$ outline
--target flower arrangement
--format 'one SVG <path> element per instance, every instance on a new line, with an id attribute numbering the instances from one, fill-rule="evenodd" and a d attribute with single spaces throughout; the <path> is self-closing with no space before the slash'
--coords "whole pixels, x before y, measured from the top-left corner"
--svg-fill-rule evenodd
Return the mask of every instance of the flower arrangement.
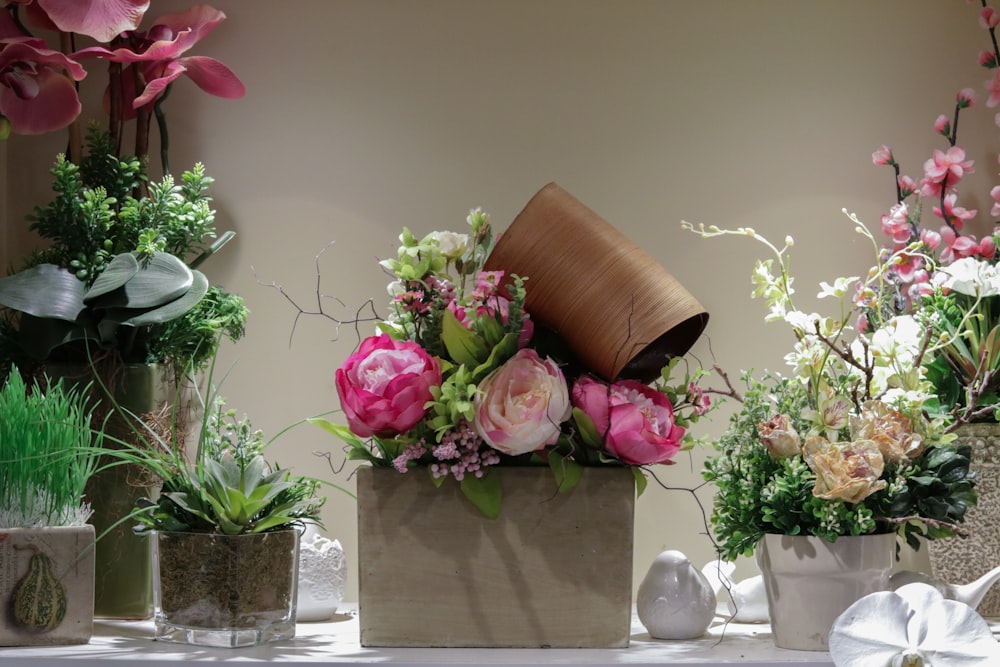
<path id="1" fill-rule="evenodd" d="M 884 293 L 900 255 L 895 253 L 876 265 L 865 278 L 849 277 L 822 284 L 819 296 L 840 302 L 835 317 L 802 312 L 793 305 L 793 279 L 789 270 L 790 236 L 781 249 L 750 229 L 726 230 L 683 223 L 687 229 L 708 237 L 744 235 L 763 243 L 775 257 L 757 262 L 753 273 L 754 296 L 764 298 L 768 306 L 767 321 L 781 321 L 791 327 L 795 347 L 786 357 L 791 374 L 742 375 L 747 388 L 741 405 L 718 442 L 718 455 L 708 458 L 703 477 L 718 488 L 711 519 L 721 555 L 728 560 L 751 554 L 764 534 L 813 535 L 834 541 L 841 536 L 899 532 L 911 546 L 918 547 L 920 537 L 931 539 L 953 536 L 976 498 L 968 445 L 954 446 L 944 417 L 927 418 L 924 407 L 934 400 L 933 386 L 920 365 L 928 340 L 913 315 L 898 315 L 870 323 L 868 329 L 856 330 L 853 319 L 864 312 L 873 319 L 882 313 L 867 306 L 875 294 Z M 870 240 L 878 256 L 878 242 L 856 216 L 850 216 L 858 232 Z"/>
<path id="2" fill-rule="evenodd" d="M 945 139 L 945 149 L 936 151 L 923 165 L 923 176 L 917 180 L 903 173 L 891 147 L 882 144 L 872 155 L 873 164 L 894 169 L 896 202 L 881 219 L 881 229 L 890 239 L 883 251 L 883 258 L 892 258 L 882 290 L 874 295 L 859 323 L 863 328 L 870 325 L 869 319 L 878 309 L 887 314 L 910 313 L 933 333 L 930 349 L 924 358 L 928 379 L 932 382 L 941 407 L 928 405 L 952 416 L 953 428 L 972 421 L 1000 420 L 1000 282 L 997 278 L 997 247 L 1000 237 L 996 228 L 979 238 L 969 230 L 979 213 L 959 202 L 959 186 L 965 176 L 974 172 L 975 165 L 957 139 L 960 114 L 978 104 L 978 96 L 972 87 L 958 91 L 952 116 L 939 115 L 933 125 L 935 132 Z M 992 73 L 985 85 L 987 108 L 1000 105 L 1000 50 L 996 34 L 1000 13 L 982 1 L 978 20 L 989 36 L 990 48 L 979 53 L 978 63 Z M 989 215 L 1000 216 L 1000 186 L 994 186 L 989 194 L 994 203 Z"/>
<path id="3" fill-rule="evenodd" d="M 460 483 L 463 494 L 487 516 L 498 517 L 502 496 L 498 467 L 506 465 L 549 465 L 560 490 L 572 489 L 586 465 L 630 466 L 642 490 L 645 480 L 640 468 L 657 463 L 671 463 L 677 453 L 695 441 L 687 429 L 712 407 L 709 399 L 698 385 L 702 370 L 687 371 L 680 382 L 671 381 L 682 358 L 667 360 L 658 380 L 650 384 L 624 379 L 609 382 L 574 364 L 555 336 L 535 323 L 525 306 L 530 277 L 482 270 L 495 242 L 487 214 L 477 208 L 468 214 L 469 233 L 435 232 L 419 239 L 405 228 L 397 257 L 380 263 L 392 275 L 390 315 L 378 323 L 379 334 L 365 339 L 336 372 L 336 388 L 347 423 L 346 427 L 321 418 L 312 420 L 349 444 L 349 457 L 404 472 L 422 466 L 438 486 L 450 478 Z"/>

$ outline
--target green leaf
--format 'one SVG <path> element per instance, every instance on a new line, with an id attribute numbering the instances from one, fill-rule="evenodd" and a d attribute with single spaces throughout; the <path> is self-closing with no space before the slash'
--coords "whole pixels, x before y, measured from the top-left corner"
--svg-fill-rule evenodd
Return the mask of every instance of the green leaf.
<path id="1" fill-rule="evenodd" d="M 572 413 L 578 430 L 585 445 L 599 450 L 603 448 L 603 440 L 594 423 L 590 417 L 580 408 L 574 407 Z"/>
<path id="2" fill-rule="evenodd" d="M 72 322 L 76 320 L 85 307 L 83 299 L 87 287 L 72 273 L 66 269 L 50 264 L 41 264 L 31 268 L 0 279 L 0 304 L 17 311 L 41 318 L 50 318 Z"/>
<path id="3" fill-rule="evenodd" d="M 189 290 L 180 297 L 158 307 L 156 307 L 136 315 L 134 310 L 112 309 L 107 312 L 104 318 L 120 318 L 121 324 L 135 327 L 160 324 L 174 320 L 186 314 L 199 303 L 209 290 L 209 282 L 206 276 L 199 272 L 192 272 L 193 281 Z"/>
<path id="4" fill-rule="evenodd" d="M 139 270 L 130 277 L 123 279 L 132 270 L 128 260 L 124 260 L 121 270 L 111 270 L 120 257 L 133 257 L 129 254 L 121 255 L 115 257 L 84 297 L 84 302 L 95 308 L 149 308 L 161 306 L 182 296 L 190 290 L 194 281 L 194 273 L 178 258 L 165 252 L 157 252 L 139 265 Z M 110 271 L 112 275 L 105 280 Z"/>
<path id="5" fill-rule="evenodd" d="M 548 463 L 557 484 L 558 492 L 567 492 L 576 487 L 582 477 L 584 468 L 578 463 L 569 458 L 570 457 L 557 452 L 550 452 L 548 456 Z"/>
<path id="6" fill-rule="evenodd" d="M 489 469 L 481 478 L 470 474 L 465 476 L 460 483 L 461 491 L 480 511 L 487 518 L 496 519 L 500 513 L 502 498 L 502 489 L 499 472 Z"/>
<path id="7" fill-rule="evenodd" d="M 640 497 L 647 487 L 648 481 L 643 470 L 637 466 L 632 466 L 631 468 L 636 484 L 636 496 Z"/>
<path id="8" fill-rule="evenodd" d="M 135 277 L 139 270 L 139 262 L 132 253 L 124 253 L 114 257 L 94 282 L 83 298 L 86 302 L 119 289 Z"/>
<path id="9" fill-rule="evenodd" d="M 475 368 L 489 356 L 489 350 L 485 343 L 477 334 L 463 326 L 451 311 L 445 310 L 442 317 L 442 340 L 449 354 L 454 361 L 470 368 Z"/>

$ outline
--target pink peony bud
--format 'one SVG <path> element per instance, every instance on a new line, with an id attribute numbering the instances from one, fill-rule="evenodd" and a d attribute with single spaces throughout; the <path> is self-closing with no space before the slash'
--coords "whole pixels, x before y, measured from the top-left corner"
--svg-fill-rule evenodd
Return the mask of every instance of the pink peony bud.
<path id="1" fill-rule="evenodd" d="M 573 389 L 573 403 L 591 419 L 599 433 L 604 437 L 606 450 L 620 460 L 631 465 L 645 465 L 657 463 L 668 463 L 680 449 L 685 429 L 675 424 L 672 404 L 665 394 L 635 380 L 623 380 L 609 385 L 585 376 L 577 381 Z"/>

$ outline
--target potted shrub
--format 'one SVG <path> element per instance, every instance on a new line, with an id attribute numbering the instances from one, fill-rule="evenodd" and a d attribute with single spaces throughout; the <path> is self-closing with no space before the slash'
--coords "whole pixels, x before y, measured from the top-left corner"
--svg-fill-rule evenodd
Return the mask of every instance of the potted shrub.
<path id="1" fill-rule="evenodd" d="M 94 580 L 94 527 L 86 523 L 92 508 L 84 497 L 85 485 L 98 467 L 99 449 L 91 443 L 90 414 L 93 405 L 83 392 L 59 382 L 44 384 L 34 381 L 27 384 L 17 369 L 11 369 L 0 391 L 0 569 L 5 574 L 0 581 L 0 602 L 6 611 L 0 618 L 0 646 L 86 643 L 92 635 Z"/>
<path id="2" fill-rule="evenodd" d="M 82 13 L 76 0 L 53 0 L 43 3 L 10 3 L 0 11 L 0 52 L 24 66 L 18 70 L 27 80 L 17 94 L 5 96 L 0 109 L 0 136 L 68 130 L 68 148 L 52 167 L 54 199 L 30 215 L 31 227 L 49 246 L 29 256 L 16 273 L 0 280 L 0 360 L 14 361 L 27 373 L 37 368 L 90 383 L 94 369 L 122 403 L 141 415 L 175 403 L 176 383 L 185 368 L 204 363 L 212 354 L 220 331 L 235 340 L 241 337 L 247 312 L 241 299 L 210 283 L 197 266 L 232 238 L 232 232 L 216 238 L 214 216 L 206 190 L 212 181 L 199 164 L 175 178 L 169 167 L 166 114 L 163 103 L 175 81 L 184 73 L 210 94 L 241 98 L 244 85 L 225 65 L 209 57 L 187 55 L 187 51 L 223 21 L 226 15 L 204 4 L 157 18 L 145 29 L 139 29 L 149 2 L 96 0 Z M 148 557 L 143 544 L 123 529 L 100 541 L 96 611 L 100 617 L 147 618 L 152 610 Z M 116 523 L 136 498 L 147 494 L 148 479 L 139 479 L 125 467 L 112 467 L 95 478 L 90 494 L 100 500 L 93 520 L 99 531 Z M 106 125 L 89 130 L 85 151 L 76 86 L 89 69 L 106 73 Z M 148 177 L 150 136 L 153 125 L 159 132 L 162 179 L 155 183 Z M 101 423 L 120 439 L 128 435 L 115 418 Z M 122 148 L 125 135 L 135 138 L 133 157 Z M 73 51 L 78 36 L 99 43 Z"/>
<path id="3" fill-rule="evenodd" d="M 190 462 L 144 424 L 138 423 L 149 439 L 146 447 L 117 450 L 116 455 L 146 469 L 163 481 L 158 498 L 140 500 L 131 516 L 139 522 L 135 532 L 152 540 L 154 557 L 155 638 L 169 641 L 227 647 L 254 645 L 295 636 L 299 538 L 306 521 L 318 522 L 320 509 L 325 499 L 318 495 L 319 480 L 294 475 L 265 461 L 264 451 L 268 444 L 245 416 L 237 421 L 235 411 L 225 408 L 224 400 L 218 396 L 205 408 L 193 458 Z"/>

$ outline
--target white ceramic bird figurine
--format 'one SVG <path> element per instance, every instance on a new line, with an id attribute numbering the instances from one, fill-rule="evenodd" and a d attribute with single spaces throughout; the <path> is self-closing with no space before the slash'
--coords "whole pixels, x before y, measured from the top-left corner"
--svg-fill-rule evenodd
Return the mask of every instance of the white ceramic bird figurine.
<path id="1" fill-rule="evenodd" d="M 748 623 L 765 623 L 770 621 L 767 598 L 762 576 L 758 575 L 736 582 L 732 578 L 735 568 L 735 563 L 717 560 L 709 563 L 703 567 L 702 572 L 709 580 L 717 598 L 716 613 L 737 622 Z"/>
<path id="2" fill-rule="evenodd" d="M 922 583 L 931 585 L 941 592 L 945 598 L 962 602 L 975 609 L 979 605 L 990 589 L 1000 578 L 1000 565 L 973 581 L 966 584 L 953 584 L 939 580 L 927 574 L 920 572 L 905 570 L 892 574 L 889 581 L 890 589 L 895 590 L 908 583 Z"/>
<path id="3" fill-rule="evenodd" d="M 663 552 L 656 557 L 638 589 L 636 604 L 639 619 L 652 637 L 656 639 L 689 639 L 703 636 L 715 616 L 716 597 L 709 582 L 702 573 L 695 568 L 683 553 L 672 550 Z"/>

